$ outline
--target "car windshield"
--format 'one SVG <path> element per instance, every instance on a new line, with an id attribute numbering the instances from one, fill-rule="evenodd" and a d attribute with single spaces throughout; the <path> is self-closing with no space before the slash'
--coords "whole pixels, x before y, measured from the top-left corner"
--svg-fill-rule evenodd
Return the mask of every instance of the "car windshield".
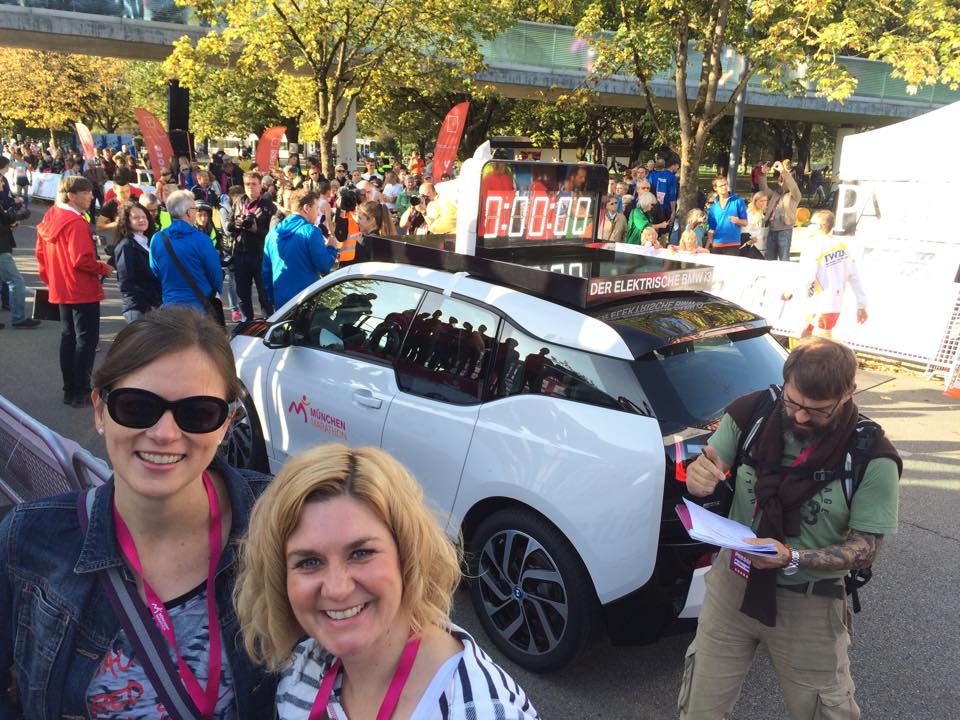
<path id="1" fill-rule="evenodd" d="M 722 417 L 725 407 L 734 399 L 749 392 L 782 382 L 782 371 L 785 353 L 766 331 L 750 331 L 718 335 L 664 346 L 635 359 L 633 368 L 658 419 L 664 436 L 692 427 L 708 428 Z"/>

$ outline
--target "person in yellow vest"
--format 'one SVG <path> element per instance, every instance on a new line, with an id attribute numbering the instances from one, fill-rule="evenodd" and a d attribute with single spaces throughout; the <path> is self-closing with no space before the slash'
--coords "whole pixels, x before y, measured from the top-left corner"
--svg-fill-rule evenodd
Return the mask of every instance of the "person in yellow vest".
<path id="1" fill-rule="evenodd" d="M 170 226 L 172 222 L 172 217 L 163 204 L 161 204 L 156 194 L 151 192 L 144 192 L 140 197 L 139 204 L 146 209 L 151 216 L 158 230 L 163 230 Z"/>
<path id="2" fill-rule="evenodd" d="M 209 204 L 198 200 L 196 205 L 197 211 L 195 218 L 195 226 L 202 232 L 210 237 L 213 245 L 217 250 L 221 258 L 221 266 L 224 252 L 222 238 L 222 231 L 216 227 L 214 220 L 215 213 Z"/>

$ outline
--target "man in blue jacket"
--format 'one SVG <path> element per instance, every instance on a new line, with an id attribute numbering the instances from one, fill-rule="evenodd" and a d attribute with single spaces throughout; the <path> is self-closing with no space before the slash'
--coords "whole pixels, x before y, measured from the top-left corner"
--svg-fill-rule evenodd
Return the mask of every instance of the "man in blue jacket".
<path id="1" fill-rule="evenodd" d="M 277 309 L 314 282 L 322 275 L 330 271 L 338 257 L 333 234 L 325 240 L 323 234 L 316 225 L 320 212 L 319 195 L 313 191 L 302 189 L 292 192 L 288 202 L 293 212 L 271 230 L 265 239 L 262 271 L 264 286 L 274 299 L 274 305 Z"/>
<path id="2" fill-rule="evenodd" d="M 170 226 L 154 234 L 150 243 L 150 268 L 161 281 L 163 305 L 190 305 L 206 313 L 205 301 L 215 293 L 222 292 L 223 276 L 219 255 L 208 236 L 196 228 L 193 223 L 197 212 L 197 203 L 192 191 L 182 190 L 170 194 L 165 205 L 172 219 Z M 202 297 L 192 289 L 187 279 L 171 257 L 163 237 L 168 239 L 178 260 L 193 281 Z"/>

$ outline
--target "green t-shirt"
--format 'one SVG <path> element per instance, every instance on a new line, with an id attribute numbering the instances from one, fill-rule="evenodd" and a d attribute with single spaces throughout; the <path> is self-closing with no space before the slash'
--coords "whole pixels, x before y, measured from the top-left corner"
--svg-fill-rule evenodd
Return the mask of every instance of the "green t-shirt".
<path id="1" fill-rule="evenodd" d="M 799 537 L 788 537 L 786 544 L 794 549 L 816 549 L 842 543 L 846 540 L 849 529 L 883 535 L 895 533 L 897 528 L 899 481 L 896 462 L 888 458 L 878 458 L 868 464 L 861 482 L 852 500 L 852 509 L 848 507 L 839 479 L 833 482 L 807 501 L 801 509 L 801 532 Z M 735 494 L 729 517 L 757 531 L 760 512 L 754 519 L 755 486 L 757 479 L 754 469 L 742 463 L 737 473 Z M 725 414 L 709 443 L 728 466 L 733 463 L 740 432 L 732 417 Z M 846 572 L 801 569 L 790 577 L 778 576 L 779 584 L 793 584 L 845 576 Z M 804 449 L 799 443 L 785 441 L 783 461 L 784 466 L 792 464 Z"/>

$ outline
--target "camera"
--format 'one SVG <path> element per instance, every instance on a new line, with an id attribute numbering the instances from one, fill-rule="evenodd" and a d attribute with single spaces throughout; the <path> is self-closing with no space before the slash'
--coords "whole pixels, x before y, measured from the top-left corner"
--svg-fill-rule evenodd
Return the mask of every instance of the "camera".
<path id="1" fill-rule="evenodd" d="M 416 206 L 420 204 L 421 200 L 419 196 L 411 196 L 409 200 L 410 200 L 410 205 L 412 206 Z"/>
<path id="2" fill-rule="evenodd" d="M 245 230 L 250 230 L 254 226 L 255 222 L 255 218 L 253 214 L 244 215 L 241 221 L 241 227 Z"/>
<path id="3" fill-rule="evenodd" d="M 338 208 L 345 212 L 352 212 L 359 206 L 359 194 L 355 189 L 345 188 L 341 188 L 339 192 Z"/>
<path id="4" fill-rule="evenodd" d="M 15 203 L 3 209 L 2 214 L 3 219 L 11 226 L 15 226 L 21 221 L 30 217 L 31 213 L 29 209 L 17 203 Z"/>

